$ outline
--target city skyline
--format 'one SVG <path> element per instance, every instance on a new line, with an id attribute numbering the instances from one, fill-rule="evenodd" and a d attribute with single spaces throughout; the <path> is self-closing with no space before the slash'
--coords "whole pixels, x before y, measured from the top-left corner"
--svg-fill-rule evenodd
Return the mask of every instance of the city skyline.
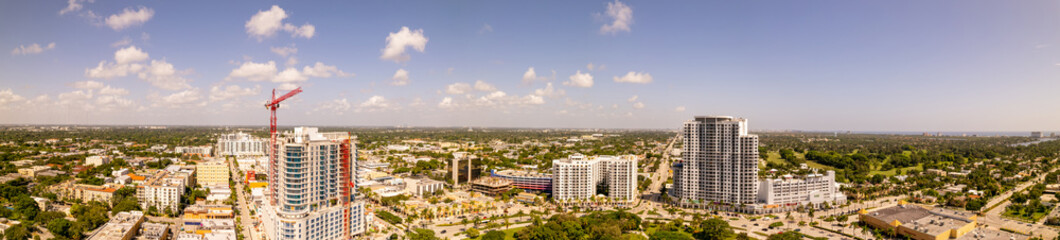
<path id="1" fill-rule="evenodd" d="M 0 124 L 205 125 L 266 125 L 268 113 L 261 107 L 274 87 L 280 95 L 297 85 L 306 89 L 278 111 L 280 125 L 577 128 L 677 129 L 688 117 L 721 114 L 753 119 L 754 130 L 970 132 L 1060 130 L 1060 112 L 1042 106 L 1060 99 L 1056 77 L 1060 68 L 1060 17 L 1057 2 L 1031 1 L 1015 4 L 983 1 L 738 3 L 617 1 L 517 3 L 420 2 L 378 3 L 213 2 L 206 9 L 195 3 L 72 0 L 43 2 L 0 2 L 0 47 L 10 53 L 0 58 Z"/>

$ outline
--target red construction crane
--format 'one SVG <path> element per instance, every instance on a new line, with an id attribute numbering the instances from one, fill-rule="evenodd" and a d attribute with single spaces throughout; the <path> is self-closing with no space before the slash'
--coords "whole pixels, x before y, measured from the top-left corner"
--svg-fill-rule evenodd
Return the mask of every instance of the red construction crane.
<path id="1" fill-rule="evenodd" d="M 276 98 L 276 89 L 273 89 L 272 99 L 264 105 L 271 112 L 270 119 L 270 140 L 269 155 L 270 159 L 269 166 L 269 176 L 270 192 L 269 197 L 271 202 L 275 200 L 274 184 L 276 184 L 275 179 L 276 173 L 276 155 L 277 127 L 276 111 L 279 107 L 281 102 L 297 94 L 302 92 L 301 88 L 299 87 L 278 98 Z"/>

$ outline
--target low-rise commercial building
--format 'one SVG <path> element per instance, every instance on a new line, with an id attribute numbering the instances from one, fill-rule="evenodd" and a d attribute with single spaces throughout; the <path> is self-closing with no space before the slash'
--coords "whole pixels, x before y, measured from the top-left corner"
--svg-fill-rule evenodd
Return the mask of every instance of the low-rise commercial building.
<path id="1" fill-rule="evenodd" d="M 898 205 L 869 212 L 865 210 L 858 211 L 859 217 L 862 222 L 879 229 L 888 234 L 904 236 L 910 239 L 923 240 L 964 239 L 995 240 L 1021 240 L 1029 238 L 1023 235 L 1011 233 L 1005 233 L 995 230 L 983 228 L 977 228 L 977 216 L 972 213 L 940 209 L 931 209 L 917 205 L 900 202 Z"/>
<path id="2" fill-rule="evenodd" d="M 491 176 L 507 179 L 512 181 L 512 186 L 526 191 L 541 192 L 552 192 L 552 175 L 528 171 L 512 170 L 507 170 L 495 171 L 491 170 Z"/>
<path id="3" fill-rule="evenodd" d="M 140 235 L 135 239 L 140 240 L 164 240 L 168 239 L 169 235 L 169 224 L 157 223 L 146 222 L 142 224 L 140 231 Z"/>
<path id="4" fill-rule="evenodd" d="M 794 177 L 791 175 L 785 175 L 779 178 L 762 180 L 759 185 L 759 198 L 758 202 L 765 205 L 764 208 L 791 208 L 800 205 L 808 205 L 813 206 L 824 203 L 835 204 L 843 204 L 846 200 L 846 196 L 839 191 L 838 185 L 835 181 L 835 171 L 828 171 L 824 174 L 810 174 L 799 177 Z"/>
<path id="5" fill-rule="evenodd" d="M 506 192 L 510 190 L 512 182 L 506 179 L 493 177 L 481 177 L 471 182 L 472 191 L 478 192 L 486 195 L 495 196 Z"/>
<path id="6" fill-rule="evenodd" d="M 140 211 L 130 211 L 128 212 L 121 212 L 111 217 L 109 221 L 101 227 L 92 235 L 87 238 L 87 240 L 129 240 L 133 238 L 139 230 L 141 225 L 144 221 L 144 214 Z"/>
<path id="7" fill-rule="evenodd" d="M 51 169 L 47 166 L 32 166 L 32 167 L 17 169 L 18 173 L 24 177 L 29 178 L 31 179 L 36 177 L 38 174 Z"/>

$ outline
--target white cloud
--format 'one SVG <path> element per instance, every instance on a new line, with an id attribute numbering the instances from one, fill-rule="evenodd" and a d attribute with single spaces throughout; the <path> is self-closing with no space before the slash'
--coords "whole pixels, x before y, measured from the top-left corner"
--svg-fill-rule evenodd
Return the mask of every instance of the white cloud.
<path id="1" fill-rule="evenodd" d="M 0 90 L 0 109 L 6 109 L 10 107 L 15 103 L 18 103 L 27 100 L 23 97 L 14 93 L 11 89 L 6 89 L 4 90 Z"/>
<path id="2" fill-rule="evenodd" d="M 313 111 L 325 111 L 341 115 L 345 112 L 349 110 L 352 106 L 346 98 L 340 99 L 335 99 L 331 101 L 322 103 Z"/>
<path id="3" fill-rule="evenodd" d="M 109 63 L 105 61 L 102 61 L 94 68 L 84 70 L 87 77 L 94 78 L 109 79 L 117 77 L 123 77 L 127 76 L 131 73 L 135 73 L 141 71 L 144 66 L 140 64 L 121 64 Z"/>
<path id="4" fill-rule="evenodd" d="M 588 63 L 586 67 L 589 71 L 593 71 L 595 66 L 594 65 L 593 63 Z"/>
<path id="5" fill-rule="evenodd" d="M 492 26 L 488 24 L 484 24 L 479 30 L 478 33 L 481 34 L 492 32 L 493 32 L 493 30 Z"/>
<path id="6" fill-rule="evenodd" d="M 125 8 L 121 13 L 117 14 L 111 15 L 105 19 L 105 24 L 114 30 L 118 31 L 128 27 L 142 25 L 153 17 L 154 13 L 154 10 L 146 7 L 139 7 L 138 11 L 131 8 Z"/>
<path id="7" fill-rule="evenodd" d="M 453 103 L 453 99 L 450 97 L 445 97 L 439 102 L 438 107 L 441 108 L 453 108 L 457 106 Z"/>
<path id="8" fill-rule="evenodd" d="M 684 112 L 686 110 L 685 106 L 679 106 L 675 108 L 675 112 Z"/>
<path id="9" fill-rule="evenodd" d="M 593 78 L 589 73 L 581 73 L 579 69 L 574 75 L 569 76 L 570 81 L 565 82 L 562 84 L 569 86 L 579 87 L 586 88 L 592 87 L 594 83 Z"/>
<path id="10" fill-rule="evenodd" d="M 51 50 L 55 48 L 56 44 L 52 42 L 43 47 L 36 43 L 30 44 L 29 46 L 21 45 L 13 49 L 11 53 L 13 55 L 25 55 L 38 54 L 43 52 L 47 50 Z"/>
<path id="11" fill-rule="evenodd" d="M 194 88 L 163 96 L 161 96 L 157 93 L 150 94 L 147 98 L 153 102 L 151 106 L 155 107 L 175 108 L 198 107 L 206 106 L 206 101 L 203 101 L 199 88 Z"/>
<path id="12" fill-rule="evenodd" d="M 272 52 L 277 54 L 283 57 L 287 57 L 290 55 L 296 54 L 298 51 L 298 49 L 292 46 L 293 47 L 284 46 L 286 47 L 269 47 Z"/>
<path id="13" fill-rule="evenodd" d="M 630 102 L 631 102 L 631 103 L 636 101 L 639 97 L 638 95 L 634 95 L 629 99 L 626 101 Z"/>
<path id="14" fill-rule="evenodd" d="M 86 80 L 88 81 L 83 81 L 73 82 L 72 87 L 79 89 L 86 89 L 90 90 L 103 88 L 104 84 L 100 82 L 96 81 Z"/>
<path id="15" fill-rule="evenodd" d="M 392 77 L 392 81 L 390 83 L 391 85 L 398 86 L 404 86 L 408 84 L 409 82 L 409 72 L 403 69 L 398 69 Z"/>
<path id="16" fill-rule="evenodd" d="M 540 105 L 545 103 L 544 99 L 540 96 L 530 94 L 532 95 L 528 95 L 523 98 L 523 103 L 527 104 L 536 105 Z"/>
<path id="17" fill-rule="evenodd" d="M 288 68 L 278 73 L 272 80 L 273 82 L 286 83 L 295 83 L 307 81 L 309 78 L 294 68 Z"/>
<path id="18" fill-rule="evenodd" d="M 629 32 L 631 31 L 630 25 L 633 23 L 633 12 L 632 8 L 625 4 L 616 0 L 616 1 L 607 5 L 607 10 L 604 14 L 611 20 L 611 23 L 603 25 L 600 29 L 601 34 L 615 34 L 622 31 Z"/>
<path id="19" fill-rule="evenodd" d="M 631 83 L 636 83 L 645 84 L 653 82 L 653 78 L 650 74 L 642 72 L 639 73 L 631 71 L 625 75 L 621 77 L 616 76 L 612 78 L 616 82 Z"/>
<path id="20" fill-rule="evenodd" d="M 260 94 L 261 90 L 260 85 L 257 85 L 253 88 L 248 87 L 244 88 L 234 85 L 223 86 L 219 85 L 214 85 L 211 89 L 209 97 L 210 101 L 221 101 L 238 98 L 246 96 L 252 96 Z"/>
<path id="21" fill-rule="evenodd" d="M 297 87 L 299 83 L 308 81 L 310 77 L 321 78 L 329 78 L 334 76 L 343 77 L 352 77 L 354 74 L 341 71 L 337 67 L 318 62 L 311 66 L 304 66 L 301 71 L 293 67 L 288 67 L 281 71 L 277 67 L 274 61 L 259 63 L 249 61 L 243 63 L 237 68 L 232 70 L 225 80 L 245 79 L 251 81 L 268 81 L 277 83 L 281 83 L 278 88 L 282 90 L 291 90 Z"/>
<path id="22" fill-rule="evenodd" d="M 287 13 L 281 8 L 274 4 L 268 11 L 260 11 L 251 17 L 245 24 L 246 32 L 251 36 L 255 37 L 260 41 L 265 38 L 274 36 L 277 31 L 282 30 L 291 33 L 293 37 L 297 37 L 312 38 L 315 34 L 315 27 L 307 23 L 299 27 L 289 23 L 283 23 L 283 20 L 288 17 Z"/>
<path id="23" fill-rule="evenodd" d="M 111 44 L 111 46 L 116 48 L 118 47 L 127 46 L 131 44 L 132 43 L 131 39 L 127 36 L 122 39 Z"/>
<path id="24" fill-rule="evenodd" d="M 109 86 L 107 86 L 101 89 L 100 88 L 99 94 L 104 95 L 122 96 L 130 94 L 129 93 L 129 91 L 123 88 L 116 88 Z"/>
<path id="25" fill-rule="evenodd" d="M 451 94 L 458 95 L 465 94 L 471 92 L 472 88 L 471 84 L 465 83 L 461 83 L 457 82 L 459 83 L 454 83 L 447 86 L 446 89 L 446 93 Z"/>
<path id="26" fill-rule="evenodd" d="M 149 54 L 134 46 L 128 46 L 130 47 L 122 48 L 115 52 L 115 57 L 116 63 L 120 65 L 124 64 L 144 61 L 149 59 Z"/>
<path id="27" fill-rule="evenodd" d="M 266 63 L 257 63 L 248 61 L 243 63 L 237 68 L 231 71 L 229 75 L 226 79 L 240 78 L 244 78 L 251 81 L 271 81 L 278 71 L 274 61 L 270 61 Z"/>
<path id="28" fill-rule="evenodd" d="M 533 67 L 529 67 L 527 71 L 524 74 L 522 78 L 522 83 L 526 84 L 530 84 L 534 82 L 535 81 L 544 81 L 548 79 L 544 77 L 539 77 L 536 73 L 534 68 Z"/>
<path id="29" fill-rule="evenodd" d="M 286 23 L 283 29 L 288 32 L 292 34 L 292 37 L 302 37 L 307 39 L 311 39 L 315 34 L 315 26 L 307 23 L 297 28 L 294 24 Z"/>
<path id="30" fill-rule="evenodd" d="M 150 65 L 146 69 L 146 70 L 138 74 L 138 77 L 149 82 L 154 86 L 162 89 L 171 90 L 178 90 L 192 87 L 188 84 L 189 80 L 180 76 L 173 65 L 163 60 L 152 60 Z"/>
<path id="31" fill-rule="evenodd" d="M 329 78 L 335 75 L 339 77 L 351 77 L 355 75 L 351 73 L 346 73 L 340 70 L 335 66 L 330 65 L 326 65 L 321 62 L 316 62 L 312 67 L 308 66 L 305 66 L 302 71 L 303 74 L 310 77 Z"/>
<path id="32" fill-rule="evenodd" d="M 68 6 L 63 9 L 59 11 L 59 15 L 63 15 L 70 12 L 74 12 L 79 10 L 83 8 L 83 4 L 81 2 L 85 1 L 83 0 L 68 0 Z"/>
<path id="33" fill-rule="evenodd" d="M 429 40 L 424 35 L 422 29 L 412 30 L 404 26 L 397 32 L 390 33 L 386 40 L 387 44 L 385 48 L 381 50 L 383 54 L 379 57 L 384 60 L 390 60 L 396 62 L 403 62 L 407 61 L 411 58 L 406 52 L 406 47 L 412 47 L 415 51 L 424 52 L 426 44 Z"/>
<path id="34" fill-rule="evenodd" d="M 536 89 L 534 92 L 535 95 L 553 98 L 554 97 L 558 97 L 563 96 L 565 95 L 565 91 L 561 89 L 556 89 L 550 81 L 549 83 L 547 83 L 546 87 L 541 89 Z"/>
<path id="35" fill-rule="evenodd" d="M 477 80 L 474 85 L 474 89 L 480 91 L 488 92 L 489 91 L 495 91 L 496 89 L 494 86 L 481 80 Z"/>
<path id="36" fill-rule="evenodd" d="M 376 95 L 371 97 L 367 100 L 358 105 L 358 111 L 370 111 L 368 112 L 383 110 L 387 109 L 391 104 L 382 96 Z"/>
<path id="37" fill-rule="evenodd" d="M 641 109 L 645 107 L 645 105 L 641 102 L 637 102 L 633 104 L 633 108 L 637 109 Z"/>

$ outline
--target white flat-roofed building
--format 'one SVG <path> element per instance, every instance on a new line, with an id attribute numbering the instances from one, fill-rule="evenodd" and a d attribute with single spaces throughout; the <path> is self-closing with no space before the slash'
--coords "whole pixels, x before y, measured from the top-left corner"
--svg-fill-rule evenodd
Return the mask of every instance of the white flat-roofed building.
<path id="1" fill-rule="evenodd" d="M 89 165 L 94 166 L 98 166 L 109 163 L 110 159 L 107 157 L 97 155 L 93 156 L 86 157 L 84 165 L 88 166 Z"/>
<path id="2" fill-rule="evenodd" d="M 197 155 L 201 157 L 208 157 L 212 156 L 213 147 L 209 146 L 179 146 L 174 148 L 174 152 L 179 154 L 188 155 Z"/>
<path id="3" fill-rule="evenodd" d="M 266 155 L 268 144 L 268 139 L 259 138 L 242 132 L 236 132 L 238 133 L 224 134 L 218 137 L 216 148 L 218 156 L 262 156 Z"/>
<path id="4" fill-rule="evenodd" d="M 92 235 L 85 239 L 90 240 L 130 240 L 136 235 L 139 230 L 141 225 L 144 221 L 144 214 L 140 211 L 130 211 L 128 212 L 121 212 L 115 215 Z"/>
<path id="5" fill-rule="evenodd" d="M 845 195 L 839 191 L 839 187 L 835 181 L 835 171 L 826 171 L 826 174 L 810 174 L 799 177 L 794 177 L 790 175 L 785 175 L 780 178 L 763 180 L 760 184 L 759 197 L 759 203 L 769 205 L 781 206 L 814 205 L 825 203 L 834 204 L 840 204 L 846 201 Z"/>
<path id="6" fill-rule="evenodd" d="M 182 196 L 188 183 L 185 176 L 179 172 L 173 172 L 162 170 L 145 180 L 144 184 L 137 186 L 137 197 L 141 205 L 142 209 L 148 209 L 153 206 L 160 212 L 164 212 L 168 209 L 171 212 L 176 213 L 180 211 L 179 204 Z"/>
<path id="7" fill-rule="evenodd" d="M 631 201 L 635 199 L 637 189 L 636 174 L 637 159 L 634 155 L 612 156 L 603 156 L 587 157 L 580 154 L 576 154 L 564 159 L 553 160 L 552 175 L 552 189 L 553 199 L 561 202 L 591 199 L 596 195 L 598 187 L 608 187 L 608 198 L 620 201 Z"/>

